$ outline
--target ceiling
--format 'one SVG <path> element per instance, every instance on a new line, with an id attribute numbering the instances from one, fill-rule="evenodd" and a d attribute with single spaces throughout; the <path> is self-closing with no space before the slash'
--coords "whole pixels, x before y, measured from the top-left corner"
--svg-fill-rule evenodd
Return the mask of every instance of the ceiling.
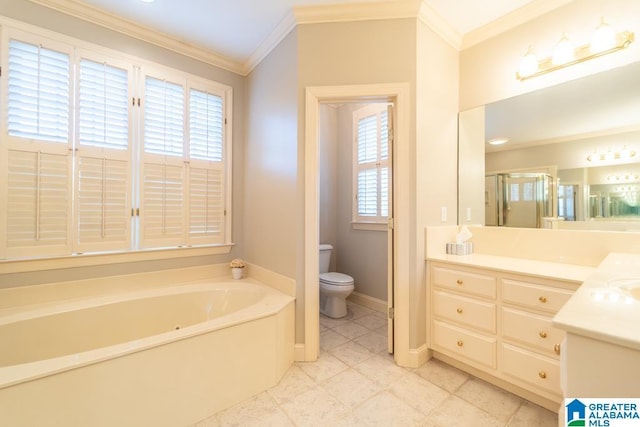
<path id="1" fill-rule="evenodd" d="M 156 0 L 151 3 L 139 0 L 57 0 L 31 0 L 54 8 L 58 4 L 87 7 L 93 12 L 105 12 L 115 18 L 133 22 L 145 28 L 171 36 L 175 40 L 211 52 L 232 63 L 245 64 L 294 10 L 307 7 L 333 5 L 337 7 L 359 3 L 397 3 L 399 7 L 409 5 L 417 10 L 422 0 L 214 0 Z M 551 4 L 554 0 L 423 0 L 422 5 L 427 7 L 432 15 L 443 21 L 455 33 L 460 37 L 501 17 L 524 7 Z M 525 16 L 533 18 L 528 11 Z"/>

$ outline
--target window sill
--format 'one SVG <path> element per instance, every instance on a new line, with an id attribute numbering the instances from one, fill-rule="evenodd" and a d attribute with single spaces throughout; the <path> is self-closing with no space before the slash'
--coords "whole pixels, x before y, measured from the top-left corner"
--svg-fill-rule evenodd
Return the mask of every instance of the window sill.
<path id="1" fill-rule="evenodd" d="M 154 249 L 126 252 L 79 254 L 61 257 L 12 260 L 0 260 L 0 274 L 16 273 L 91 266 L 170 259 L 227 254 L 231 251 L 234 244 L 221 244 L 223 245 L 192 247 Z"/>
<path id="2" fill-rule="evenodd" d="M 387 223 L 362 222 L 352 222 L 352 229 L 355 230 L 378 231 L 387 231 L 388 227 Z"/>

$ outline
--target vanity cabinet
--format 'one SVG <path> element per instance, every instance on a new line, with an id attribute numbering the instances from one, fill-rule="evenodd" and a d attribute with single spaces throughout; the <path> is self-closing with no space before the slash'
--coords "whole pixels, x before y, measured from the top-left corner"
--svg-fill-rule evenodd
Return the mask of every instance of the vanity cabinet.
<path id="1" fill-rule="evenodd" d="M 429 261 L 429 315 L 430 347 L 437 352 L 462 364 L 463 369 L 467 366 L 488 375 L 496 380 L 497 385 L 508 385 L 511 391 L 525 395 L 531 399 L 531 394 L 543 398 L 541 403 L 558 404 L 562 399 L 559 358 L 564 332 L 552 326 L 552 319 L 581 283 L 526 275 L 505 271 L 487 269 L 437 261 Z"/>

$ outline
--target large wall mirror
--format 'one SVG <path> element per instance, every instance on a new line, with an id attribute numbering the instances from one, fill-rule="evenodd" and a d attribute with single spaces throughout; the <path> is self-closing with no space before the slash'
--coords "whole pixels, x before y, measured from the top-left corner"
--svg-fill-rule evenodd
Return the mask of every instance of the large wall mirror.
<path id="1" fill-rule="evenodd" d="M 493 103 L 459 114 L 459 224 L 479 224 L 501 226 L 640 231 L 640 62 Z M 500 145 L 488 144 L 498 140 L 508 140 Z"/>

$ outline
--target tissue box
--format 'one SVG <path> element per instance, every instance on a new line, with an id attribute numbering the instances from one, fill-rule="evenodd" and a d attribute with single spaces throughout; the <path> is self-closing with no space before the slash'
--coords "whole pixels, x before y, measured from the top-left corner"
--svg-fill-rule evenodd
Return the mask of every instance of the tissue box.
<path id="1" fill-rule="evenodd" d="M 473 242 L 465 242 L 463 243 L 446 243 L 446 253 L 456 255 L 468 255 L 473 253 Z"/>

